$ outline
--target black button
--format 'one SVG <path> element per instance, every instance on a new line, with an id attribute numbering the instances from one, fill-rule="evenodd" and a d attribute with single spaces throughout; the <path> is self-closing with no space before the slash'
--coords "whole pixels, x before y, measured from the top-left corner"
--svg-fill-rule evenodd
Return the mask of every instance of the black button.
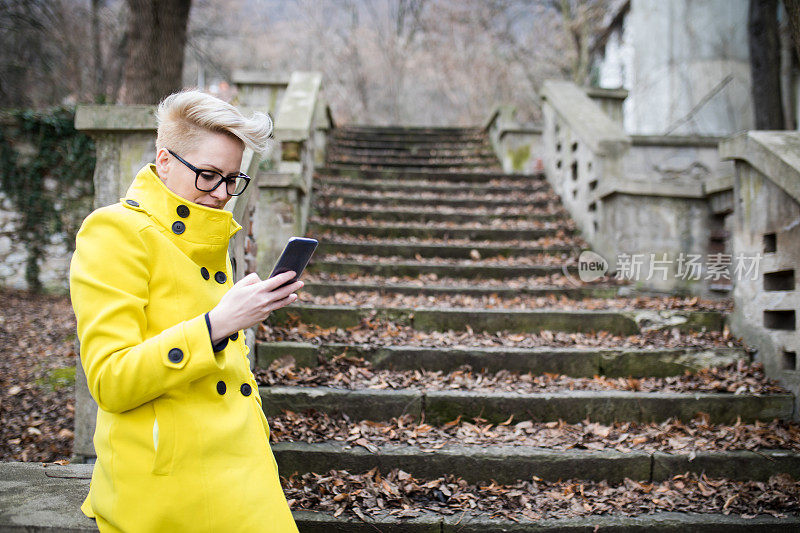
<path id="1" fill-rule="evenodd" d="M 206 280 L 209 280 L 210 278 L 210 274 L 207 268 L 205 267 L 201 267 L 201 273 L 202 277 Z"/>
<path id="2" fill-rule="evenodd" d="M 214 276 L 216 281 L 220 284 L 224 284 L 226 282 L 227 278 L 227 277 L 225 273 L 221 271 L 217 271 Z"/>
<path id="3" fill-rule="evenodd" d="M 177 213 L 180 217 L 185 218 L 189 216 L 190 212 L 189 208 L 185 205 L 182 204 L 177 207 Z"/>
<path id="4" fill-rule="evenodd" d="M 176 234 L 180 235 L 181 234 L 185 231 L 185 225 L 182 221 L 177 221 L 172 224 L 172 231 Z"/>
<path id="5" fill-rule="evenodd" d="M 239 333 L 238 331 L 237 331 L 229 337 L 231 341 L 235 341 L 238 339 Z"/>
<path id="6" fill-rule="evenodd" d="M 240 390 L 243 396 L 248 396 L 251 394 L 252 390 L 251 386 L 247 383 L 245 383 L 241 385 Z"/>
<path id="7" fill-rule="evenodd" d="M 135 207 L 139 207 L 140 204 L 136 201 L 131 199 L 127 199 L 126 202 L 128 204 Z"/>
<path id="8" fill-rule="evenodd" d="M 216 385 L 216 389 L 218 393 L 218 394 L 223 395 L 226 393 L 226 386 L 225 382 L 221 380 Z"/>
<path id="9" fill-rule="evenodd" d="M 182 361 L 183 357 L 183 351 L 178 348 L 172 348 L 168 353 L 168 357 L 169 361 L 176 364 Z"/>

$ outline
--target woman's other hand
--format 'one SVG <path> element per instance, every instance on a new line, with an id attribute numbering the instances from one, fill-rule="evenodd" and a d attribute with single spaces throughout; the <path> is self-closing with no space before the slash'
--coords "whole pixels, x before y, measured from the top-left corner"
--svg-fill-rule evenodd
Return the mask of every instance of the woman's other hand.
<path id="1" fill-rule="evenodd" d="M 209 313 L 209 319 L 211 326 L 211 332 L 214 344 L 240 330 L 248 328 L 265 320 L 272 311 L 279 309 L 296 301 L 298 297 L 294 292 L 298 290 L 304 285 L 301 280 L 284 287 L 276 289 L 295 276 L 295 272 L 289 271 L 261 281 L 256 273 L 251 273 L 232 286 L 216 306 Z"/>

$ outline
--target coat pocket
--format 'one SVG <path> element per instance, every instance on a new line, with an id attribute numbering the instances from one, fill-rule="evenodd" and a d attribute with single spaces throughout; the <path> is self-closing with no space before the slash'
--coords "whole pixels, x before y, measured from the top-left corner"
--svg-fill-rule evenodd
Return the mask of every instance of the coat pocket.
<path id="1" fill-rule="evenodd" d="M 167 475 L 171 472 L 173 464 L 175 452 L 175 431 L 174 408 L 171 401 L 165 400 L 154 400 L 152 404 L 154 411 L 153 437 L 154 455 L 152 473 L 158 475 Z"/>

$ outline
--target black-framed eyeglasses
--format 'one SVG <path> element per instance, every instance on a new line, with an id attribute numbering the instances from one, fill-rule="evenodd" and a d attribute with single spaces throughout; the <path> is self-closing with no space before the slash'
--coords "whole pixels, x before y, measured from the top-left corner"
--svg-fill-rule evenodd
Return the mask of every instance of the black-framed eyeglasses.
<path id="1" fill-rule="evenodd" d="M 231 196 L 237 196 L 242 194 L 249 184 L 251 178 L 245 174 L 240 172 L 237 176 L 224 176 L 219 172 L 214 170 L 197 168 L 169 149 L 166 150 L 196 174 L 195 186 L 199 191 L 208 192 L 214 191 L 224 180 L 227 193 Z"/>

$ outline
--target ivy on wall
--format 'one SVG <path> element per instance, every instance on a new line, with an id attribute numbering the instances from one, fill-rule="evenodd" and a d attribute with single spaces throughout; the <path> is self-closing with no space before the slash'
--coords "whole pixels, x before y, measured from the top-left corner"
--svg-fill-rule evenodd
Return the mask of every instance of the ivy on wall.
<path id="1" fill-rule="evenodd" d="M 74 109 L 58 107 L 44 111 L 16 110 L 7 112 L 3 118 L 4 125 L 0 132 L 0 183 L 3 191 L 20 215 L 19 223 L 15 233 L 18 241 L 23 244 L 27 252 L 25 276 L 29 288 L 38 292 L 42 287 L 39 277 L 41 261 L 45 255 L 46 247 L 57 236 L 61 236 L 69 251 L 74 248 L 75 235 L 84 217 L 91 211 L 93 195 L 93 175 L 95 163 L 94 144 L 90 137 L 74 129 Z"/>

